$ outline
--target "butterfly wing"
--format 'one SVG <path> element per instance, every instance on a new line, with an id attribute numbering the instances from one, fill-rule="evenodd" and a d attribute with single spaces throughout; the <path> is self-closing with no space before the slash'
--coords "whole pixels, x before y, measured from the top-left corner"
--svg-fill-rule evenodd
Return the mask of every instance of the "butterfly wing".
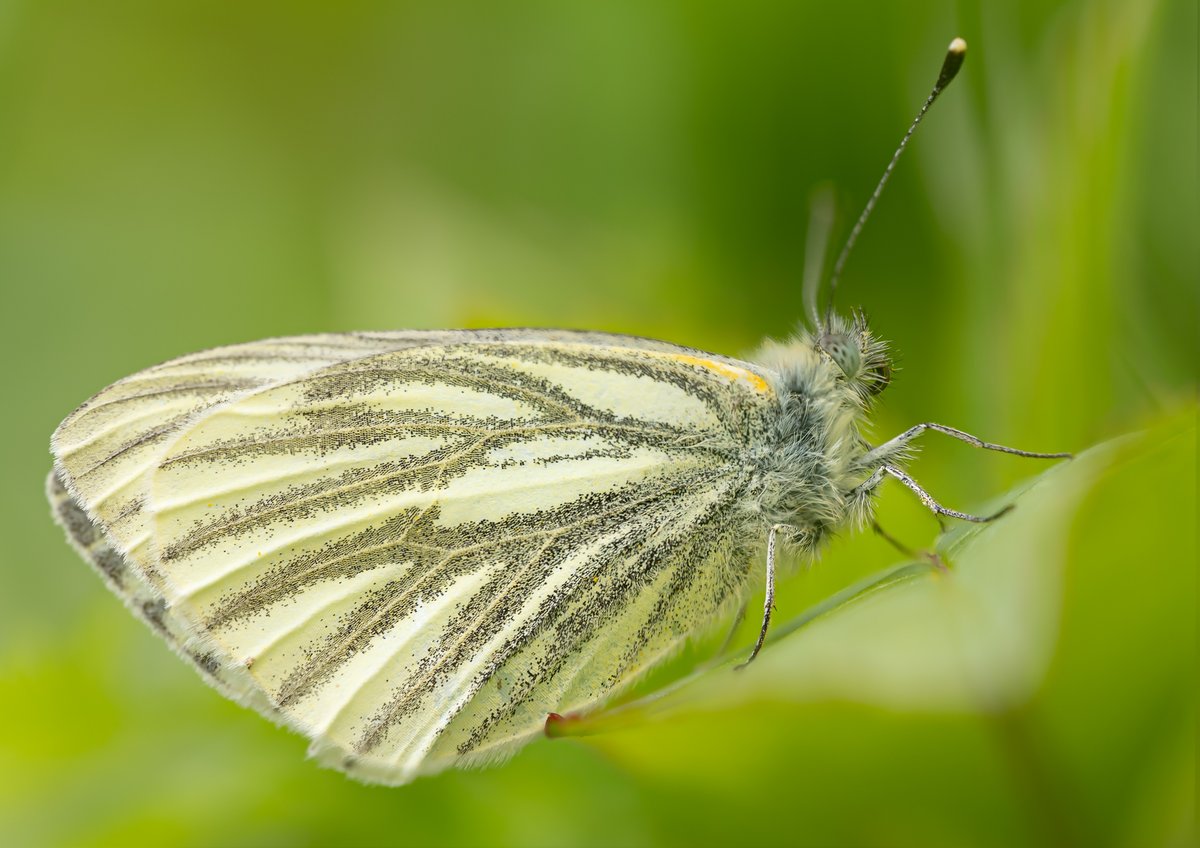
<path id="1" fill-rule="evenodd" d="M 243 361 L 215 351 L 140 374 L 107 390 L 66 421 L 56 437 L 57 480 L 50 491 L 76 540 L 95 563 L 106 557 L 126 599 L 232 696 L 307 734 L 320 758 L 364 778 L 396 783 L 443 766 L 500 757 L 540 730 L 548 713 L 588 709 L 637 676 L 740 595 L 747 573 L 746 450 L 764 437 L 774 396 L 767 380 L 750 366 L 683 348 L 625 337 L 543 331 L 329 337 L 295 360 L 254 346 Z"/>

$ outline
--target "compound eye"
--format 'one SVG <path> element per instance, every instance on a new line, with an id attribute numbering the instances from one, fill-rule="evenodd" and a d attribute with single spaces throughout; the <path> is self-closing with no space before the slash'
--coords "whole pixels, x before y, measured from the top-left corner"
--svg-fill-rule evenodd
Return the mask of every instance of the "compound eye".
<path id="1" fill-rule="evenodd" d="M 861 367 L 861 352 L 856 341 L 843 334 L 824 334 L 820 340 L 820 346 L 834 361 L 848 378 L 853 378 L 858 374 Z"/>

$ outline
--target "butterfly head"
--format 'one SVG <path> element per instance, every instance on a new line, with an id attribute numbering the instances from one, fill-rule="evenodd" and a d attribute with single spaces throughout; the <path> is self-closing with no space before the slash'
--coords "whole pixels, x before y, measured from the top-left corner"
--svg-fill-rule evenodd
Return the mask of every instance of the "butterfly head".
<path id="1" fill-rule="evenodd" d="M 882 392 L 890 382 L 892 371 L 892 364 L 887 352 L 887 345 L 869 330 L 865 317 L 858 312 L 849 320 L 831 314 L 824 327 L 815 335 L 815 347 L 833 362 L 856 393 L 865 398 L 871 397 Z"/>

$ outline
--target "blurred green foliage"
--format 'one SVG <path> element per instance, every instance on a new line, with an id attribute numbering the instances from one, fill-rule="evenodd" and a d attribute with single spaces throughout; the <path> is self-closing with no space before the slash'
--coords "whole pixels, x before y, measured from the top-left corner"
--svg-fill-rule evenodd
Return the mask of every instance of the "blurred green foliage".
<path id="1" fill-rule="evenodd" d="M 1179 0 L 982 3 L 638 2 L 160 3 L 0 0 L 0 278 L 8 399 L 2 427 L 0 662 L 0 843 L 211 845 L 441 844 L 1186 845 L 1195 841 L 1195 516 L 1194 399 L 1197 377 L 1196 4 Z M 361 786 L 303 761 L 303 742 L 217 696 L 119 605 L 62 540 L 40 495 L 50 431 L 78 402 L 125 373 L 195 349 L 278 334 L 374 328 L 550 324 L 632 332 L 734 354 L 789 331 L 801 313 L 799 285 L 809 192 L 824 181 L 836 185 L 846 219 L 856 215 L 957 33 L 972 46 L 962 75 L 930 116 L 849 263 L 840 302 L 864 306 L 903 364 L 877 416 L 879 437 L 930 419 L 1032 449 L 1077 449 L 1146 426 L 1149 434 L 1079 489 L 1056 534 L 1016 520 L 992 528 L 1024 572 L 1045 568 L 1047 592 L 1004 597 L 1006 618 L 977 621 L 1001 648 L 1039 642 L 1042 656 L 1002 704 L 940 700 L 886 650 L 920 643 L 927 616 L 832 617 L 775 644 L 743 678 L 719 678 L 727 699 L 683 701 L 668 713 L 589 738 L 535 742 L 503 768 L 441 775 L 395 791 Z M 1041 468 L 930 438 L 913 473 L 945 503 L 971 508 Z M 780 623 L 898 559 L 870 535 L 846 539 L 779 587 Z M 903 491 L 887 490 L 880 512 L 889 529 L 915 545 L 931 545 L 936 526 Z M 828 667 L 845 668 L 839 687 L 806 687 Z"/>

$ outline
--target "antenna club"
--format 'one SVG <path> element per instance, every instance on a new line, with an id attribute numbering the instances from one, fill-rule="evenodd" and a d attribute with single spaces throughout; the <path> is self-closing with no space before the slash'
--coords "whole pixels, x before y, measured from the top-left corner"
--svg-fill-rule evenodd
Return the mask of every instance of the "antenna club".
<path id="1" fill-rule="evenodd" d="M 953 80 L 964 62 L 967 46 L 965 40 L 957 36 L 950 44 L 936 84 L 934 88 L 933 96 L 935 96 Z"/>

